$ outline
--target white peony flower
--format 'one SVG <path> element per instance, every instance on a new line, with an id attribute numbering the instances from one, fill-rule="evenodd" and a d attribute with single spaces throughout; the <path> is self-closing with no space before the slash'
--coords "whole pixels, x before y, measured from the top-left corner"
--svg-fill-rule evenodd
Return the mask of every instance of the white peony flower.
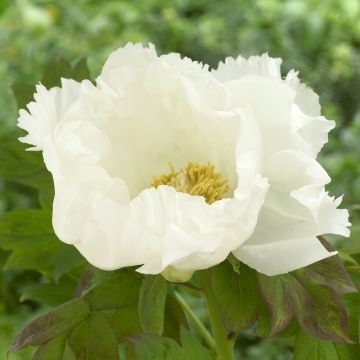
<path id="1" fill-rule="evenodd" d="M 280 60 L 263 57 L 228 59 L 217 70 L 209 71 L 208 67 L 176 54 L 158 56 L 153 46 L 145 47 L 129 44 L 111 54 L 95 84 L 62 79 L 62 87 L 48 90 L 40 84 L 33 102 L 28 105 L 28 111 L 21 109 L 18 125 L 29 133 L 21 141 L 31 144 L 34 150 L 42 150 L 46 166 L 53 175 L 55 190 L 53 209 L 53 226 L 60 240 L 75 246 L 95 266 L 108 270 L 142 264 L 138 271 L 149 274 L 161 273 L 170 280 L 183 281 L 189 278 L 194 270 L 208 268 L 221 262 L 232 252 L 242 261 L 261 272 L 269 275 L 287 272 L 333 255 L 321 245 L 316 236 L 328 233 L 348 235 L 348 212 L 336 209 L 341 200 L 329 197 L 323 186 L 331 180 L 315 159 L 334 123 L 321 116 L 317 95 L 301 84 L 293 71 L 283 80 L 280 74 Z"/>

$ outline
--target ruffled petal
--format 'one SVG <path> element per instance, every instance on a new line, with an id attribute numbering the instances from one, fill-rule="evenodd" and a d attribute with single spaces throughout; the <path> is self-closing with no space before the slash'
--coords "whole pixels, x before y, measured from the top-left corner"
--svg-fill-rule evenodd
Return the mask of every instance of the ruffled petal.
<path id="1" fill-rule="evenodd" d="M 298 72 L 294 70 L 290 70 L 286 76 L 285 81 L 289 86 L 293 88 L 296 92 L 295 102 L 305 114 L 316 117 L 321 115 L 321 107 L 319 101 L 319 96 L 309 87 L 301 83 L 298 77 Z"/>
<path id="2" fill-rule="evenodd" d="M 106 61 L 100 75 L 96 80 L 99 87 L 108 87 L 113 90 L 115 94 L 121 95 L 123 92 L 126 85 L 137 79 L 146 66 L 156 59 L 157 55 L 154 47 L 151 43 L 148 47 L 144 47 L 140 44 L 129 43 L 113 52 Z"/>
<path id="3" fill-rule="evenodd" d="M 304 145 L 303 147 L 305 151 L 306 151 L 314 157 L 316 156 L 323 146 L 328 140 L 328 134 L 335 126 L 335 122 L 327 119 L 323 116 L 308 116 L 303 113 L 298 105 L 294 104 L 291 109 L 292 125 L 293 132 L 297 134 Z"/>
<path id="4" fill-rule="evenodd" d="M 266 53 L 259 56 L 252 56 L 247 59 L 239 55 L 236 59 L 229 57 L 225 59 L 225 62 L 220 62 L 217 69 L 212 71 L 215 77 L 221 81 L 231 81 L 242 77 L 248 75 L 268 76 L 278 78 L 282 77 L 281 76 L 280 68 L 282 61 L 280 58 L 272 58 Z"/>
<path id="5" fill-rule="evenodd" d="M 307 207 L 312 215 L 317 227 L 316 235 L 329 234 L 336 234 L 348 237 L 351 231 L 347 228 L 351 225 L 349 221 L 349 212 L 345 209 L 338 209 L 338 207 L 341 203 L 342 197 L 335 199 L 335 197 L 330 197 L 328 193 L 321 187 L 314 185 L 309 185 L 291 193 L 291 196 Z"/>
<path id="6" fill-rule="evenodd" d="M 36 92 L 34 95 L 34 101 L 29 103 L 27 106 L 28 110 L 22 109 L 19 111 L 18 126 L 19 127 L 27 131 L 27 135 L 19 139 L 20 141 L 34 146 L 33 150 L 42 150 L 47 142 L 51 141 L 53 133 L 57 124 L 64 116 L 74 102 L 78 98 L 81 84 L 73 80 L 62 79 L 62 88 L 55 87 L 48 90 L 41 84 L 36 85 Z"/>
<path id="7" fill-rule="evenodd" d="M 144 227 L 154 236 L 158 238 L 159 250 L 157 258 L 137 270 L 144 273 L 158 273 L 163 271 L 169 266 L 186 271 L 208 268 L 224 260 L 230 251 L 241 245 L 250 235 L 255 227 L 257 216 L 263 202 L 267 188 L 267 181 L 259 177 L 254 177 L 254 181 L 250 184 L 243 184 L 237 191 L 233 199 L 226 199 L 218 201 L 211 205 L 206 204 L 203 197 L 189 195 L 177 192 L 172 187 L 160 186 L 157 190 L 149 189 L 142 192 L 137 198 L 133 200 L 132 205 Z"/>

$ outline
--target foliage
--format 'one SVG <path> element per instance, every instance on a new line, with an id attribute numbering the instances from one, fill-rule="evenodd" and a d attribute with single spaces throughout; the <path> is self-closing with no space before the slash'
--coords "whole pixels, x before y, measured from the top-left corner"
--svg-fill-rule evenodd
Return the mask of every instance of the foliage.
<path id="1" fill-rule="evenodd" d="M 288 70 L 293 67 L 300 70 L 302 78 L 320 94 L 326 115 L 337 120 L 337 130 L 333 132 L 322 160 L 334 180 L 330 188 L 336 194 L 345 193 L 345 204 L 351 208 L 353 227 L 351 239 L 340 243 L 341 255 L 286 275 L 266 277 L 231 259 L 210 270 L 211 285 L 221 312 L 222 320 L 230 337 L 236 339 L 236 351 L 248 359 L 287 359 L 294 350 L 294 359 L 356 359 L 359 351 L 359 294 L 353 291 L 360 288 L 360 207 L 360 173 L 359 160 L 360 110 L 358 98 L 360 91 L 360 28 L 359 24 L 360 6 L 356 0 L 318 2 L 314 0 L 299 1 L 263 0 L 252 1 L 148 0 L 143 2 L 82 0 L 78 1 L 20 0 L 0 2 L 0 48 L 3 55 L 0 61 L 1 90 L 0 107 L 0 263 L 4 271 L 0 274 L 0 328 L 9 340 L 24 319 L 31 320 L 12 342 L 12 350 L 18 350 L 30 344 L 37 347 L 36 351 L 20 352 L 19 359 L 31 357 L 35 360 L 56 359 L 120 359 L 127 353 L 127 359 L 213 359 L 211 346 L 193 335 L 199 335 L 190 317 L 176 300 L 173 290 L 180 291 L 193 308 L 201 309 L 202 301 L 198 275 L 190 282 L 192 289 L 168 284 L 161 276 L 142 277 L 131 269 L 108 273 L 89 267 L 75 249 L 59 241 L 53 232 L 51 222 L 52 180 L 43 165 L 40 153 L 25 152 L 25 146 L 16 141 L 21 131 L 15 130 L 16 104 L 21 108 L 32 98 L 33 84 L 40 80 L 48 87 L 58 85 L 59 77 L 91 78 L 83 55 L 89 55 L 90 67 L 95 74 L 108 53 L 128 41 L 154 42 L 161 52 L 176 51 L 213 65 L 228 55 L 249 55 L 266 51 L 285 59 L 284 68 Z M 9 345 L 0 341 L 1 357 Z M 72 66 L 58 55 L 76 60 Z M 206 315 L 198 310 L 197 315 L 204 321 Z M 47 66 L 46 76 L 41 75 Z M 266 337 L 274 340 L 260 341 Z M 16 360 L 16 353 L 9 356 Z"/>

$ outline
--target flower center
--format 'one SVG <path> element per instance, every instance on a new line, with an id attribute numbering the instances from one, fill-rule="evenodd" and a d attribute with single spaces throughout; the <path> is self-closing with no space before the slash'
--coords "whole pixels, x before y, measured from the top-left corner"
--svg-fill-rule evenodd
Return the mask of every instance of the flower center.
<path id="1" fill-rule="evenodd" d="M 229 189 L 229 185 L 227 180 L 223 178 L 222 174 L 215 171 L 214 165 L 210 163 L 203 165 L 196 163 L 188 162 L 186 166 L 178 171 L 176 171 L 172 163 L 169 163 L 170 171 L 168 174 L 163 174 L 157 177 L 153 177 L 151 185 L 156 188 L 161 185 L 166 185 L 174 187 L 177 191 L 193 195 L 203 196 L 207 203 L 211 204 L 216 201 L 222 199 L 222 197 Z"/>

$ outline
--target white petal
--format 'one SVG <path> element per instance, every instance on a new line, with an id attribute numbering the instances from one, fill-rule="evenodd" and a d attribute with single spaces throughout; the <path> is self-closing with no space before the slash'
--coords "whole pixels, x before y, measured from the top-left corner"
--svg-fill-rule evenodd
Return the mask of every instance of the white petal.
<path id="1" fill-rule="evenodd" d="M 88 218 L 80 240 L 74 244 L 78 249 L 87 259 L 92 264 L 97 267 L 107 270 L 114 270 L 122 267 L 138 265 L 145 263 L 154 257 L 158 251 L 156 241 L 144 229 L 136 216 L 131 210 L 129 205 L 122 205 L 115 203 L 110 200 L 105 199 L 98 202 Z"/>
<path id="2" fill-rule="evenodd" d="M 22 109 L 19 111 L 18 126 L 29 133 L 24 137 L 20 138 L 21 141 L 35 146 L 37 150 L 42 150 L 45 143 L 49 142 L 52 136 L 54 130 L 57 124 L 65 115 L 71 106 L 78 98 L 81 84 L 73 80 L 62 79 L 62 88 L 54 87 L 49 90 L 39 83 L 36 87 L 37 92 L 34 95 L 34 101 L 27 104 L 28 111 Z"/>
<path id="3" fill-rule="evenodd" d="M 293 131 L 298 133 L 301 138 L 305 144 L 305 148 L 312 156 L 316 157 L 316 156 L 323 146 L 328 140 L 328 134 L 335 126 L 335 122 L 327 119 L 323 116 L 315 116 L 315 117 L 306 115 L 301 111 L 300 107 L 295 104 L 293 104 L 291 111 Z"/>
<path id="4" fill-rule="evenodd" d="M 296 92 L 295 102 L 305 114 L 316 117 L 321 115 L 321 107 L 319 101 L 319 97 L 312 89 L 301 83 L 298 77 L 298 72 L 291 70 L 287 75 L 285 79 L 286 83 L 290 85 Z"/>
<path id="5" fill-rule="evenodd" d="M 300 238 L 289 237 L 288 241 L 269 242 L 264 244 L 245 245 L 239 248 L 234 254 L 237 258 L 249 266 L 255 269 L 259 272 L 269 276 L 277 275 L 289 272 L 303 267 L 337 254 L 337 252 L 329 252 L 324 248 L 316 237 Z"/>
<path id="6" fill-rule="evenodd" d="M 330 182 L 330 178 L 326 172 L 318 162 L 310 156 L 305 153 L 298 150 L 294 150 L 284 150 L 274 154 L 272 158 L 269 159 L 264 170 L 265 174 L 270 180 L 272 189 L 282 192 L 291 192 L 309 184 L 325 185 Z"/>
<path id="7" fill-rule="evenodd" d="M 160 186 L 157 190 L 149 189 L 142 192 L 132 203 L 139 218 L 145 228 L 158 239 L 159 251 L 157 258 L 137 270 L 146 273 L 157 273 L 165 270 L 168 266 L 187 271 L 207 268 L 224 260 L 231 250 L 235 249 L 249 237 L 256 223 L 256 219 L 267 189 L 266 180 L 254 176 L 254 182 L 250 184 L 245 184 L 238 189 L 234 199 L 225 199 L 210 205 L 206 204 L 204 198 L 176 192 L 173 188 L 166 186 Z"/>
<path id="8" fill-rule="evenodd" d="M 116 93 L 121 94 L 123 91 L 123 87 L 137 79 L 139 74 L 149 64 L 157 57 L 154 46 L 151 43 L 148 48 L 138 44 L 127 43 L 127 45 L 113 52 L 104 64 L 101 74 L 96 80 L 98 84 L 102 83 L 107 85 Z"/>
<path id="9" fill-rule="evenodd" d="M 246 59 L 239 55 L 236 59 L 230 57 L 226 58 L 224 63 L 220 62 L 217 69 L 212 71 L 215 77 L 222 81 L 229 81 L 237 79 L 247 75 L 251 75 L 268 76 L 277 78 L 281 78 L 280 68 L 282 61 L 280 58 L 271 58 L 266 52 L 260 56 L 252 56 Z"/>
<path id="10" fill-rule="evenodd" d="M 244 108 L 253 114 L 253 118 L 257 123 L 261 135 L 262 155 L 265 161 L 275 153 L 279 151 L 291 148 L 296 147 L 296 144 L 291 123 L 291 107 L 295 97 L 295 93 L 290 87 L 286 85 L 279 79 L 271 77 L 262 77 L 251 75 L 247 75 L 235 81 L 231 81 L 227 83 L 227 88 L 232 92 L 229 98 L 231 105 Z"/>
<path id="11" fill-rule="evenodd" d="M 233 252 L 236 257 L 258 271 L 267 275 L 274 275 L 288 272 L 308 265 L 312 263 L 323 259 L 334 254 L 329 252 L 324 248 L 316 237 L 316 228 L 312 221 L 302 217 L 300 212 L 298 216 L 287 213 L 285 209 L 280 208 L 268 205 L 269 201 L 267 199 L 260 213 L 259 219 L 255 230 L 252 236 L 243 245 Z M 283 207 L 287 203 L 283 201 L 279 204 Z M 288 204 L 288 209 L 291 209 L 292 205 Z"/>
<path id="12" fill-rule="evenodd" d="M 351 231 L 347 228 L 351 225 L 348 220 L 349 218 L 349 214 L 347 210 L 343 209 L 337 209 L 341 202 L 342 197 L 337 198 L 331 197 L 328 194 L 322 187 L 311 185 L 309 185 L 291 193 L 292 197 L 298 200 L 302 204 L 308 208 L 313 217 L 317 227 L 317 235 L 328 234 L 336 234 L 348 237 Z"/>

